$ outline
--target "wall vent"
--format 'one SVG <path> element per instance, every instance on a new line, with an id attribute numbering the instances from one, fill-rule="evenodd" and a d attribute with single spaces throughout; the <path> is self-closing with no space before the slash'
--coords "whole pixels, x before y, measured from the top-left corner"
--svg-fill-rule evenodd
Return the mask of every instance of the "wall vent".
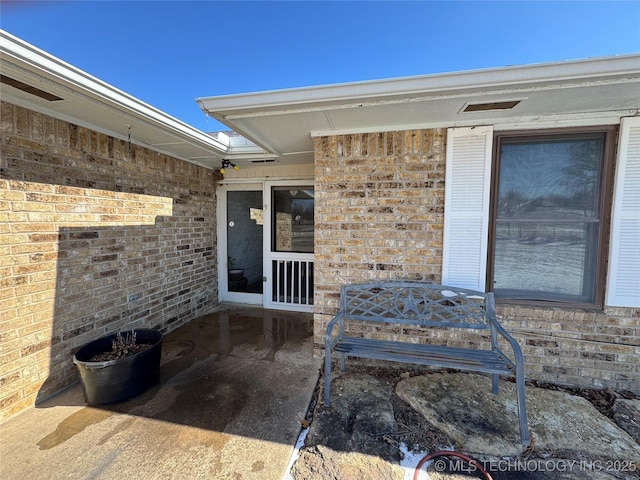
<path id="1" fill-rule="evenodd" d="M 48 101 L 58 101 L 63 100 L 62 98 L 27 84 L 4 75 L 0 75 L 0 83 L 6 84 L 30 94 L 44 99 Z"/>
<path id="2" fill-rule="evenodd" d="M 257 160 L 250 160 L 251 163 L 270 163 L 275 162 L 275 159 L 261 159 Z"/>
<path id="3" fill-rule="evenodd" d="M 513 101 L 508 101 L 494 102 L 471 104 L 467 104 L 463 111 L 464 112 L 491 111 L 489 110 L 505 110 L 513 108 L 520 103 L 520 100 L 515 100 Z"/>

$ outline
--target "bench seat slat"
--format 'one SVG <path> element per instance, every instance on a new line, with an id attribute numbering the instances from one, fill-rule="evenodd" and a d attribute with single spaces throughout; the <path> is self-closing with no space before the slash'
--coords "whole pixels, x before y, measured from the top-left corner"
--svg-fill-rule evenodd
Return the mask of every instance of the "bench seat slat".
<path id="1" fill-rule="evenodd" d="M 334 347 L 335 351 L 350 356 L 407 363 L 413 363 L 432 366 L 502 374 L 513 374 L 509 360 L 498 353 L 490 350 L 479 350 L 455 347 L 448 347 L 402 342 L 398 342 L 352 337 L 344 337 Z"/>

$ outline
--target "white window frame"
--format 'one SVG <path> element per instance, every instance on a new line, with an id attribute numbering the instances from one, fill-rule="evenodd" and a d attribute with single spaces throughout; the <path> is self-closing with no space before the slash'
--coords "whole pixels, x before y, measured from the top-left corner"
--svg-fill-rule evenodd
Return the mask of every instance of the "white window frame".
<path id="1" fill-rule="evenodd" d="M 493 159 L 493 127 L 489 126 L 448 128 L 446 156 L 445 191 L 445 213 L 443 237 L 442 283 L 486 291 L 486 282 L 490 201 L 490 191 L 492 186 L 491 167 Z M 604 306 L 640 307 L 640 220 L 640 117 L 621 118 L 616 160 L 609 244 L 609 260 L 606 275 Z M 472 223 L 476 224 L 473 229 L 467 228 Z M 501 130 L 507 130 L 507 126 L 501 126 Z M 482 184 L 478 185 L 478 179 L 482 179 Z M 463 179 L 470 179 L 470 184 Z"/>

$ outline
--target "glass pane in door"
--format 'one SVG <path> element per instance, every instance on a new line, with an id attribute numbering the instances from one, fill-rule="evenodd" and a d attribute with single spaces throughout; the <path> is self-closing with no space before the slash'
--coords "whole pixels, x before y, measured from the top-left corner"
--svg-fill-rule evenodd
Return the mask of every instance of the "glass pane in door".
<path id="1" fill-rule="evenodd" d="M 263 191 L 228 191 L 227 196 L 227 254 L 228 276 L 228 292 L 263 293 L 263 227 L 264 223 L 263 212 Z"/>
<path id="2" fill-rule="evenodd" d="M 314 249 L 314 189 L 307 187 L 274 187 L 272 193 L 272 201 L 274 212 L 272 220 L 272 251 L 277 252 L 313 253 Z"/>
<path id="3" fill-rule="evenodd" d="M 295 185 L 293 186 L 274 186 L 271 190 L 271 247 L 270 298 L 271 306 L 279 308 L 296 309 L 307 311 L 312 308 L 314 291 L 313 277 L 314 273 L 314 193 L 313 186 Z"/>

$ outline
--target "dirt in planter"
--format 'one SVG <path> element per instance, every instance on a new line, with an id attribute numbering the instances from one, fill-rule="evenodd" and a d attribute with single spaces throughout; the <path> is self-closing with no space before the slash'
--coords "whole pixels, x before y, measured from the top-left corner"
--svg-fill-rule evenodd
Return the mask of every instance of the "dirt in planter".
<path id="1" fill-rule="evenodd" d="M 116 338 L 112 342 L 112 350 L 109 352 L 100 353 L 95 355 L 88 360 L 91 362 L 102 362 L 115 360 L 135 355 L 148 349 L 151 348 L 152 344 L 136 342 L 136 332 L 133 331 L 123 336 L 120 332 L 117 333 Z"/>

